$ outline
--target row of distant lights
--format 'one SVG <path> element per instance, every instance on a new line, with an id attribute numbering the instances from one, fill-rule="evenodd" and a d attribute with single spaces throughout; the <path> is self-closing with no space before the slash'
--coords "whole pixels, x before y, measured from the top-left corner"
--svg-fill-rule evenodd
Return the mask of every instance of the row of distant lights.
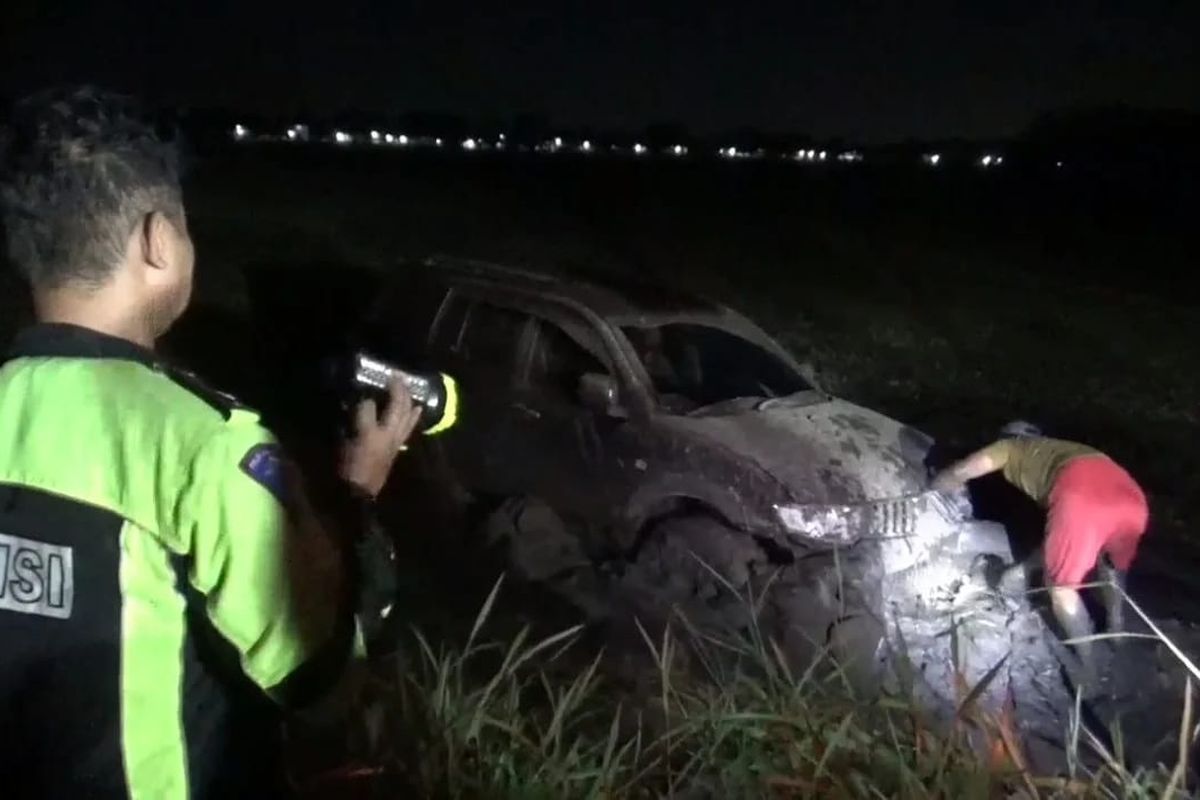
<path id="1" fill-rule="evenodd" d="M 410 137 L 404 134 L 394 134 L 372 129 L 367 136 L 373 145 L 422 146 L 444 147 L 444 140 L 439 137 Z M 506 134 L 500 134 L 495 142 L 472 136 L 461 141 L 460 146 L 464 151 L 499 150 L 507 149 Z M 745 150 L 731 146 L 718 149 L 718 156 L 730 159 L 749 159 L 766 157 L 763 150 Z M 831 157 L 827 150 L 801 149 L 789 156 L 794 161 L 825 162 Z M 534 148 L 537 152 L 554 153 L 573 150 L 561 137 L 555 137 Z M 285 131 L 287 141 L 310 141 L 307 125 L 293 125 Z M 334 143 L 341 145 L 353 145 L 359 139 L 353 133 L 335 129 L 332 139 Z M 845 151 L 835 155 L 837 162 L 852 163 L 862 161 L 864 156 L 856 151 Z M 578 152 L 588 154 L 597 152 L 602 149 L 585 138 L 573 149 Z M 686 157 L 690 153 L 688 146 L 676 144 L 664 150 L 668 154 L 677 157 Z M 243 124 L 236 124 L 233 130 L 233 139 L 240 141 L 250 138 L 251 132 Z M 650 148 L 642 143 L 635 143 L 630 149 L 636 156 L 650 153 Z M 614 152 L 625 149 L 612 144 L 608 149 Z"/>
<path id="2" fill-rule="evenodd" d="M 375 145 L 444 147 L 444 140 L 439 137 L 411 137 L 407 135 L 370 130 L 369 141 Z M 490 149 L 503 150 L 507 147 L 506 134 L 500 134 L 495 142 L 475 137 L 466 138 L 459 143 L 462 150 L 471 152 Z M 763 149 L 744 150 L 729 145 L 718 150 L 719 157 L 732 160 L 764 158 Z M 812 163 L 826 163 L 831 155 L 828 150 L 800 149 L 790 155 L 790 160 Z M 569 148 L 562 137 L 554 137 L 535 148 L 538 152 L 557 153 Z M 293 125 L 285 131 L 287 141 L 309 141 L 309 128 L 304 125 Z M 863 161 L 863 153 L 849 149 L 832 156 L 839 163 L 855 163 Z M 978 159 L 978 165 L 986 169 L 1002 166 L 1004 160 L 1002 155 L 985 154 Z M 345 131 L 335 130 L 332 141 L 340 145 L 352 145 L 357 137 Z M 944 162 L 942 153 L 923 153 L 922 160 L 927 166 L 936 168 Z M 236 124 L 233 130 L 234 139 L 241 141 L 250 137 L 250 132 L 243 124 Z M 667 153 L 676 157 L 688 156 L 689 149 L 680 143 L 667 148 Z M 599 149 L 589 140 L 584 139 L 575 149 L 588 155 Z M 643 143 L 635 143 L 631 148 L 634 155 L 646 155 L 650 150 Z M 615 152 L 623 149 L 613 145 L 609 149 Z"/>
<path id="3" fill-rule="evenodd" d="M 999 167 L 1004 163 L 1003 155 L 985 154 L 978 158 L 977 164 L 981 167 L 986 169 Z M 927 166 L 936 168 L 941 165 L 944 160 L 942 154 L 934 152 L 935 153 L 927 153 L 922 156 L 922 160 Z M 1062 166 L 1060 161 L 1057 166 Z"/>

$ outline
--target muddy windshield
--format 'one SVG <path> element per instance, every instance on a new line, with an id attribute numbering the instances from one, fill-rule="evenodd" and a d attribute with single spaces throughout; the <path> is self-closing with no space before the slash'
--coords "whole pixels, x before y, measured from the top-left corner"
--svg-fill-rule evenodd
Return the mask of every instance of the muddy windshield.
<path id="1" fill-rule="evenodd" d="M 622 328 L 650 377 L 661 402 L 672 410 L 685 411 L 741 398 L 771 398 L 782 397 L 813 388 L 801 375 L 781 358 L 758 345 L 725 330 L 697 324 L 670 323 L 653 326 L 628 326 Z"/>

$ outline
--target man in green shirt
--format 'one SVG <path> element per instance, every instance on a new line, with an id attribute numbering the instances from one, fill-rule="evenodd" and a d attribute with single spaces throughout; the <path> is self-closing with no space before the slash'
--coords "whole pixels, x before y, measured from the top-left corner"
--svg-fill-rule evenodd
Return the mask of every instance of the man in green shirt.
<path id="1" fill-rule="evenodd" d="M 154 343 L 185 310 L 190 296 L 194 258 L 173 150 L 125 100 L 84 90 L 39 95 L 18 105 L 6 133 L 0 186 L 10 259 L 31 287 L 38 323 L 20 334 L 0 371 L 0 762 L 5 796 L 131 798 L 270 797 L 279 793 L 277 709 L 306 704 L 336 684 L 381 608 L 364 608 L 351 542 L 331 536 L 316 519 L 296 471 L 254 413 L 157 356 Z M 346 443 L 340 467 L 350 503 L 370 500 L 380 489 L 420 414 L 398 384 L 381 419 L 371 403 L 358 408 L 356 437 Z"/>

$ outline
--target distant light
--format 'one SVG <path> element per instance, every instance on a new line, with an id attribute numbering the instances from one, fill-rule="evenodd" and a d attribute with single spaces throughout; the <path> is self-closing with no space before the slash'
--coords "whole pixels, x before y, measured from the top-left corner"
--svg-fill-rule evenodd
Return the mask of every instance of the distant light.
<path id="1" fill-rule="evenodd" d="M 563 145 L 563 139 L 560 137 L 555 137 L 553 141 L 555 148 L 561 148 Z"/>
<path id="2" fill-rule="evenodd" d="M 443 139 L 439 137 L 435 139 L 435 145 L 439 148 L 443 146 Z"/>
<path id="3" fill-rule="evenodd" d="M 998 155 L 995 159 L 995 165 L 1001 165 L 1003 162 L 1003 157 Z"/>
<path id="4" fill-rule="evenodd" d="M 463 149 L 469 151 L 473 151 L 477 149 L 477 144 L 476 140 L 472 138 L 469 138 L 464 140 L 461 144 Z"/>
<path id="5" fill-rule="evenodd" d="M 353 137 L 349 133 L 338 130 L 334 134 L 335 142 L 339 144 L 347 144 L 351 142 Z"/>
<path id="6" fill-rule="evenodd" d="M 819 152 L 818 157 L 820 161 L 825 161 L 827 158 L 827 151 L 823 150 Z"/>
<path id="7" fill-rule="evenodd" d="M 731 158 L 735 158 L 740 154 L 735 146 L 730 146 L 726 148 L 722 148 L 719 152 L 723 157 Z"/>
<path id="8" fill-rule="evenodd" d="M 400 134 L 397 138 L 398 143 L 403 146 L 408 145 L 410 140 L 408 136 L 404 134 Z"/>
<path id="9" fill-rule="evenodd" d="M 377 130 L 370 130 L 370 137 L 373 142 L 379 142 L 381 138 L 381 133 Z"/>
<path id="10" fill-rule="evenodd" d="M 997 158 L 989 154 L 983 156 L 980 160 L 980 164 L 985 168 L 990 167 L 994 164 L 998 165 L 1000 163 Z"/>
<path id="11" fill-rule="evenodd" d="M 1056 168 L 1062 168 L 1063 166 L 1063 162 L 1061 161 L 1057 161 L 1056 164 Z"/>
<path id="12" fill-rule="evenodd" d="M 922 156 L 924 162 L 930 166 L 938 166 L 941 160 L 941 153 L 929 153 Z"/>
<path id="13" fill-rule="evenodd" d="M 287 138 L 290 140 L 295 140 L 298 136 L 297 131 L 293 128 L 289 128 L 286 133 Z"/>
<path id="14" fill-rule="evenodd" d="M 807 159 L 811 161 L 815 159 L 816 155 L 816 151 L 811 149 L 807 153 Z"/>
<path id="15" fill-rule="evenodd" d="M 386 143 L 391 144 L 395 143 L 395 137 L 392 133 L 387 133 L 384 138 Z"/>
<path id="16" fill-rule="evenodd" d="M 633 149 L 634 153 L 640 155 L 646 153 L 646 148 L 643 144 L 639 143 L 635 143 Z"/>
<path id="17" fill-rule="evenodd" d="M 687 149 L 684 145 L 677 144 L 673 146 L 672 151 L 675 156 L 682 156 L 687 153 Z"/>
<path id="18" fill-rule="evenodd" d="M 592 145 L 590 140 L 584 140 L 581 145 L 581 150 L 584 152 L 592 152 Z"/>
<path id="19" fill-rule="evenodd" d="M 499 136 L 499 140 L 501 141 L 505 141 L 506 139 L 506 134 L 500 132 Z"/>
<path id="20" fill-rule="evenodd" d="M 245 126 L 239 123 L 234 125 L 233 133 L 234 137 L 238 139 L 246 138 L 249 132 Z"/>
<path id="21" fill-rule="evenodd" d="M 863 160 L 862 154 L 856 151 L 844 151 L 837 156 L 837 160 L 844 163 L 852 163 L 859 162 Z"/>

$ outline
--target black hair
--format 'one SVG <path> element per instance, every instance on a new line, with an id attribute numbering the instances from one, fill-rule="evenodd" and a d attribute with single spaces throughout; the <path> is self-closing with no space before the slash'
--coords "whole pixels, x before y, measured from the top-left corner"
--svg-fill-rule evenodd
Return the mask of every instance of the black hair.
<path id="1" fill-rule="evenodd" d="M 15 103 L 0 138 L 0 197 L 10 260 L 33 288 L 57 288 L 71 283 L 93 288 L 106 282 L 123 257 L 128 238 L 147 213 L 161 212 L 182 223 L 183 206 L 178 153 L 174 137 L 161 135 L 155 123 L 132 98 L 87 87 L 46 90 Z"/>

